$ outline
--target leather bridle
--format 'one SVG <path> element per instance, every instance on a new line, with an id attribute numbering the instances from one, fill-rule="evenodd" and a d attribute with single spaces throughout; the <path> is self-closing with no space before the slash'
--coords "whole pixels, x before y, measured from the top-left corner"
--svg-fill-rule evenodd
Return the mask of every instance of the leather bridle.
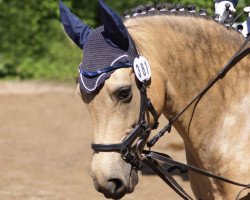
<path id="1" fill-rule="evenodd" d="M 195 102 L 202 98 L 206 93 L 216 82 L 224 77 L 227 73 L 233 67 L 246 56 L 250 53 L 250 49 L 244 49 L 250 40 L 250 35 L 244 42 L 228 62 L 217 75 L 197 96 L 193 98 L 187 106 L 173 118 L 170 118 L 169 122 L 158 134 L 148 141 L 148 139 L 152 130 L 158 128 L 158 116 L 152 104 L 147 96 L 147 83 L 138 83 L 138 88 L 140 92 L 141 99 L 139 119 L 134 128 L 122 143 L 114 144 L 92 144 L 92 149 L 97 152 L 119 152 L 124 160 L 132 165 L 133 169 L 141 170 L 143 166 L 147 166 L 159 176 L 179 195 L 184 199 L 188 200 L 192 199 L 184 190 L 173 178 L 170 173 L 173 169 L 179 169 L 181 172 L 186 171 L 192 171 L 196 173 L 222 181 L 239 186 L 243 188 L 235 199 L 239 198 L 241 192 L 247 188 L 250 188 L 250 184 L 242 184 L 213 174 L 190 165 L 185 164 L 175 161 L 168 155 L 156 152 L 150 150 L 162 136 L 167 132 L 171 132 L 171 128 L 174 122 Z M 147 112 L 151 113 L 154 119 L 154 125 L 151 127 L 146 117 Z M 172 167 L 165 169 L 161 163 L 167 163 Z M 149 148 L 149 150 L 144 150 L 146 143 Z"/>
<path id="2" fill-rule="evenodd" d="M 129 163 L 135 168 L 139 171 L 142 167 L 142 165 L 140 161 L 141 159 L 141 154 L 144 147 L 146 143 L 152 129 L 156 129 L 158 126 L 158 116 L 151 102 L 147 97 L 146 85 L 146 81 L 145 83 L 138 83 L 139 87 L 141 100 L 140 107 L 140 111 L 139 118 L 137 123 L 133 129 L 122 143 L 114 144 L 92 144 L 92 149 L 96 151 L 103 152 L 117 152 L 121 153 L 122 157 L 125 161 Z M 151 128 L 147 121 L 145 116 L 147 111 L 151 113 L 154 118 L 154 124 Z M 137 138 L 138 140 L 135 146 L 133 144 L 136 142 Z"/>

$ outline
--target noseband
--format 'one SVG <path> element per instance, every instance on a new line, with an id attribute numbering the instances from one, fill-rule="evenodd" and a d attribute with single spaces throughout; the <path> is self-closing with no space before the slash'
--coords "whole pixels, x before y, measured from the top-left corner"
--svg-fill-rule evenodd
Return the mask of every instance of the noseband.
<path id="1" fill-rule="evenodd" d="M 205 95 L 208 90 L 219 80 L 223 78 L 227 73 L 231 69 L 246 56 L 250 53 L 250 49 L 244 49 L 250 40 L 250 36 L 248 36 L 244 43 L 239 48 L 228 62 L 217 75 L 198 95 L 194 97 L 186 107 L 173 118 L 170 118 L 169 122 L 158 134 L 148 141 L 152 129 L 157 129 L 158 125 L 158 116 L 150 100 L 147 96 L 147 87 L 146 82 L 140 83 L 137 85 L 140 92 L 141 101 L 140 106 L 139 120 L 133 129 L 122 143 L 114 144 L 92 144 L 92 149 L 97 152 L 118 152 L 127 163 L 130 163 L 133 168 L 137 170 L 141 170 L 145 166 L 149 167 L 153 171 L 181 197 L 186 200 L 193 200 L 173 178 L 170 173 L 172 170 L 177 169 L 181 171 L 190 171 L 225 182 L 242 187 L 243 188 L 235 199 L 239 199 L 240 193 L 247 188 L 250 188 L 250 184 L 242 184 L 213 174 L 190 165 L 185 164 L 175 161 L 168 155 L 156 152 L 150 150 L 162 136 L 167 132 L 171 132 L 171 128 L 174 122 L 195 102 Z M 154 119 L 154 125 L 151 127 L 146 117 L 146 113 L 151 113 Z M 172 167 L 165 169 L 158 161 L 169 164 Z M 149 148 L 149 150 L 144 150 L 146 143 Z"/>

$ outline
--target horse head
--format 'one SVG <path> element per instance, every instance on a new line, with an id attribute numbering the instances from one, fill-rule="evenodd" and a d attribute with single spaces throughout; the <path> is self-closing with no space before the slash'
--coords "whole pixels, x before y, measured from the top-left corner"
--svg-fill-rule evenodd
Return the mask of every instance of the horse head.
<path id="1" fill-rule="evenodd" d="M 102 14 L 101 17 L 103 25 L 94 29 L 90 28 L 77 17 L 60 1 L 60 7 L 61 21 L 67 34 L 79 48 L 83 49 L 84 58 L 80 65 L 79 70 L 80 74 L 79 79 L 79 83 L 80 93 L 84 102 L 87 104 L 94 126 L 94 132 L 93 143 L 100 144 L 112 144 L 121 143 L 129 134 L 134 128 L 138 121 L 140 110 L 140 93 L 138 89 L 138 81 L 135 76 L 132 66 L 135 59 L 138 55 L 138 53 L 131 37 L 120 16 L 100 0 L 99 5 Z M 119 152 L 104 152 L 94 151 L 91 172 L 96 189 L 101 192 L 108 198 L 120 198 L 127 193 L 131 193 L 134 189 L 138 181 L 137 171 L 129 164 L 123 160 Z"/>
<path id="2" fill-rule="evenodd" d="M 245 161 L 249 154 L 249 140 L 239 140 L 249 135 L 249 91 L 249 58 L 243 59 L 237 68 L 233 68 L 221 82 L 211 85 L 220 79 L 217 78 L 202 90 L 203 87 L 213 79 L 215 72 L 219 71 L 221 76 L 221 68 L 233 54 L 236 47 L 247 44 L 241 34 L 214 21 L 198 14 L 179 11 L 173 13 L 171 7 L 166 11 L 160 7 L 157 12 L 154 8 L 146 7 L 148 13 L 142 12 L 141 8 L 124 21 L 109 7 L 99 0 L 103 25 L 95 29 L 89 27 L 72 14 L 64 4 L 60 2 L 61 21 L 67 33 L 77 46 L 83 49 L 84 58 L 79 67 L 79 88 L 83 101 L 87 104 L 94 126 L 94 134 L 92 148 L 94 152 L 91 173 L 97 190 L 101 192 L 108 198 L 118 199 L 133 191 L 138 181 L 137 171 L 142 162 L 148 166 L 154 166 L 141 151 L 146 143 L 151 129 L 155 127 L 157 119 L 162 112 L 166 116 L 183 139 L 188 162 L 195 166 L 232 179 L 238 177 L 238 182 L 249 182 L 248 177 L 243 175 L 249 174 L 249 167 L 239 168 L 229 163 L 238 163 L 240 159 Z M 208 178 L 190 172 L 189 175 L 192 188 L 197 199 L 231 199 L 236 196 L 238 191 L 237 187 L 218 183 Z M 149 140 L 148 146 L 158 139 L 158 134 L 155 140 Z M 193 99 L 190 104 L 186 104 L 188 99 Z M 235 140 L 239 143 L 236 149 Z M 198 94 L 197 98 L 192 98 Z M 240 56 L 237 52 L 236 57 Z M 213 89 L 209 90 L 212 85 Z"/>

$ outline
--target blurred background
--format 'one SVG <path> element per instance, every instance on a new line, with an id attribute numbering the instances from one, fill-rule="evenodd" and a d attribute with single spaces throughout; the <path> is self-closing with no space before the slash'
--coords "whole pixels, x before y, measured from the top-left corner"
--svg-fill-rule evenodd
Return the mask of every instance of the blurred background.
<path id="1" fill-rule="evenodd" d="M 77 67 L 81 59 L 82 52 L 66 38 L 62 28 L 59 22 L 58 1 L 56 0 L 0 0 L 0 79 L 18 79 L 67 80 L 71 80 L 77 76 Z M 97 6 L 97 1 L 93 0 L 63 0 L 72 10 L 76 14 L 86 23 L 92 27 L 100 26 L 99 12 Z M 141 0 L 106 0 L 106 3 L 122 15 L 125 11 L 141 4 L 154 3 L 163 1 Z M 197 10 L 202 7 L 207 8 L 209 13 L 213 15 L 213 0 L 169 0 L 168 2 L 187 4 L 193 4 L 197 5 Z M 247 0 L 240 0 L 237 8 L 239 12 L 246 4 Z"/>
<path id="2" fill-rule="evenodd" d="M 75 80 L 78 72 L 78 65 L 82 58 L 82 52 L 66 36 L 59 22 L 58 0 L 0 0 L 0 200 L 92 200 L 104 199 L 103 195 L 97 192 L 94 187 L 90 175 L 91 158 L 93 153 L 90 147 L 93 132 L 90 118 L 86 107 L 77 93 Z M 152 176 L 141 176 L 134 193 L 124 197 L 125 200 L 138 200 L 143 199 L 150 200 L 167 199 L 176 200 L 181 199 L 158 177 Z M 63 0 L 84 22 L 93 27 L 100 25 L 99 13 L 96 0 Z M 174 130 L 157 144 L 157 150 L 167 153 L 177 160 L 185 162 L 185 157 L 183 141 Z M 105 0 L 111 7 L 121 14 L 125 11 L 141 4 L 154 3 L 154 1 L 146 0 Z M 167 1 L 185 4 L 197 4 L 197 9 L 204 7 L 208 9 L 209 13 L 213 14 L 213 0 L 182 0 L 178 1 Z M 175 175 L 175 177 L 188 192 L 192 195 L 188 179 Z M 244 7 L 248 0 L 240 0 L 238 11 Z M 166 122 L 165 118 L 160 118 L 161 128 Z"/>

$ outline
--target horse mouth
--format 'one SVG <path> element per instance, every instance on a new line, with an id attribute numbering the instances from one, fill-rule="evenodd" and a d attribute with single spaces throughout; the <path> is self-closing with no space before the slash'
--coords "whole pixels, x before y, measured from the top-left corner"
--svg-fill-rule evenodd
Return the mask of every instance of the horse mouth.
<path id="1" fill-rule="evenodd" d="M 129 178 L 126 179 L 128 180 L 124 180 L 120 178 L 111 178 L 103 185 L 99 184 L 97 180 L 93 177 L 94 186 L 98 192 L 103 193 L 104 197 L 108 199 L 120 199 L 125 196 L 125 195 L 133 192 L 138 182 L 138 174 L 136 169 L 131 168 L 130 174 L 128 174 Z"/>
<path id="2" fill-rule="evenodd" d="M 127 185 L 124 184 L 119 181 L 114 180 L 112 181 L 116 182 L 115 187 L 112 189 L 113 190 L 107 193 L 104 193 L 104 196 L 109 199 L 120 199 L 126 195 L 127 194 L 129 194 L 133 192 L 138 182 L 138 174 L 136 170 L 132 169 L 131 168 L 131 172 L 129 180 Z"/>
<path id="3" fill-rule="evenodd" d="M 129 183 L 129 187 L 128 187 L 129 189 L 127 193 L 128 193 L 128 194 L 133 192 L 135 188 L 135 187 L 138 183 L 138 178 L 139 180 L 138 175 L 138 174 L 137 170 L 136 170 L 132 168 L 131 171 Z"/>

